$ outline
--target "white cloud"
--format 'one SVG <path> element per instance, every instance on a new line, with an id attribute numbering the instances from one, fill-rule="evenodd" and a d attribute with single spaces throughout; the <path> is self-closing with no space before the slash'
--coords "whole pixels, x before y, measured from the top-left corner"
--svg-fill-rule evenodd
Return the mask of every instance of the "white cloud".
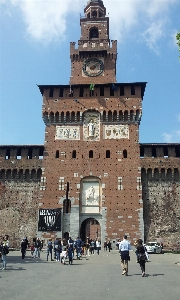
<path id="1" fill-rule="evenodd" d="M 180 130 L 174 130 L 170 133 L 164 133 L 162 134 L 164 141 L 165 142 L 169 143 L 174 142 L 176 143 L 177 141 L 179 144 L 180 140 Z"/>
<path id="2" fill-rule="evenodd" d="M 165 33 L 166 19 L 168 19 L 170 7 L 174 3 L 178 3 L 179 0 L 110 0 L 103 0 L 104 4 L 110 17 L 110 28 L 112 37 L 121 40 L 137 35 L 142 39 L 143 37 L 148 47 L 157 53 L 158 51 L 156 44 L 163 35 L 163 30 Z M 71 16 L 72 13 L 77 13 L 77 18 L 79 12 L 82 12 L 88 0 L 0 0 L 0 4 L 8 3 L 20 9 L 24 22 L 26 25 L 26 30 L 29 36 L 34 39 L 41 42 L 43 41 L 50 42 L 57 40 L 62 39 L 66 30 L 68 20 Z"/>
<path id="3" fill-rule="evenodd" d="M 169 143 L 172 142 L 172 134 L 164 133 L 162 134 L 164 141 L 165 142 Z"/>

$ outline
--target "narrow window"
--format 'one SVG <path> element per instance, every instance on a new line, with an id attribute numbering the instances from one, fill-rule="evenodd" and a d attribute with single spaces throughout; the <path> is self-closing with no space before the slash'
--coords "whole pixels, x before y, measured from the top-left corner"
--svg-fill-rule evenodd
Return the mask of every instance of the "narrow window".
<path id="1" fill-rule="evenodd" d="M 124 96 L 124 86 L 120 86 L 120 96 Z"/>
<path id="2" fill-rule="evenodd" d="M 72 153 L 72 158 L 74 158 L 75 160 L 76 156 L 76 150 L 73 150 Z"/>
<path id="3" fill-rule="evenodd" d="M 127 150 L 123 150 L 123 158 L 127 158 Z"/>
<path id="4" fill-rule="evenodd" d="M 79 92 L 79 97 L 83 97 L 84 93 L 84 91 L 83 87 L 80 87 Z"/>
<path id="5" fill-rule="evenodd" d="M 59 158 L 59 150 L 56 150 L 55 158 Z"/>
<path id="6" fill-rule="evenodd" d="M 49 95 L 49 97 L 53 97 L 53 88 L 50 88 Z"/>
<path id="7" fill-rule="evenodd" d="M 135 86 L 133 85 L 131 85 L 131 95 L 135 95 Z"/>
<path id="8" fill-rule="evenodd" d="M 104 87 L 102 85 L 100 88 L 100 96 L 104 96 Z"/>
<path id="9" fill-rule="evenodd" d="M 110 150 L 106 150 L 106 158 L 110 158 Z"/>
<path id="10" fill-rule="evenodd" d="M 59 97 L 63 97 L 63 93 L 64 91 L 62 87 L 60 88 Z"/>
<path id="11" fill-rule="evenodd" d="M 89 158 L 93 158 L 93 151 L 91 149 L 89 152 Z"/>

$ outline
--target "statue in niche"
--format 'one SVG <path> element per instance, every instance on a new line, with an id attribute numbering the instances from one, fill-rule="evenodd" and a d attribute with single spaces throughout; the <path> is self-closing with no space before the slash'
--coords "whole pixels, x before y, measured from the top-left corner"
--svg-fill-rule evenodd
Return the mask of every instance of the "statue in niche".
<path id="1" fill-rule="evenodd" d="M 98 201 L 98 197 L 96 193 L 95 194 L 95 190 L 93 186 L 91 186 L 87 189 L 86 194 L 86 200 L 91 203 L 95 201 L 96 203 Z"/>
<path id="2" fill-rule="evenodd" d="M 92 118 L 88 124 L 88 133 L 89 137 L 93 137 L 94 135 L 95 128 L 95 124 L 93 123 Z"/>

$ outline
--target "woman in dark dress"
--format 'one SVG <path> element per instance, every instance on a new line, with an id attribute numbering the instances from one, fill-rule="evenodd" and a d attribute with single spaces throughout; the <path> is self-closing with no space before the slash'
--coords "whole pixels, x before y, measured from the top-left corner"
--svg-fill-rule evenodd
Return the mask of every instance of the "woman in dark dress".
<path id="1" fill-rule="evenodd" d="M 145 264 L 147 259 L 146 256 L 146 250 L 144 246 L 143 247 L 143 242 L 140 238 L 137 242 L 136 249 L 136 253 L 138 261 L 138 262 L 140 265 L 140 266 L 142 273 L 142 277 L 145 277 Z"/>

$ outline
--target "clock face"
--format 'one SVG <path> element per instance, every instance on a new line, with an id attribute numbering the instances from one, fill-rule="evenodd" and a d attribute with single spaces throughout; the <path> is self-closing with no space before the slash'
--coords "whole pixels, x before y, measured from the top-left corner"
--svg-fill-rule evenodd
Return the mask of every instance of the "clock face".
<path id="1" fill-rule="evenodd" d="M 85 61 L 83 64 L 83 68 L 82 66 L 83 71 L 86 76 L 92 76 L 90 77 L 99 76 L 101 73 L 102 75 L 103 69 L 104 71 L 104 66 L 103 62 L 99 59 L 95 58 L 90 58 L 86 60 Z"/>

